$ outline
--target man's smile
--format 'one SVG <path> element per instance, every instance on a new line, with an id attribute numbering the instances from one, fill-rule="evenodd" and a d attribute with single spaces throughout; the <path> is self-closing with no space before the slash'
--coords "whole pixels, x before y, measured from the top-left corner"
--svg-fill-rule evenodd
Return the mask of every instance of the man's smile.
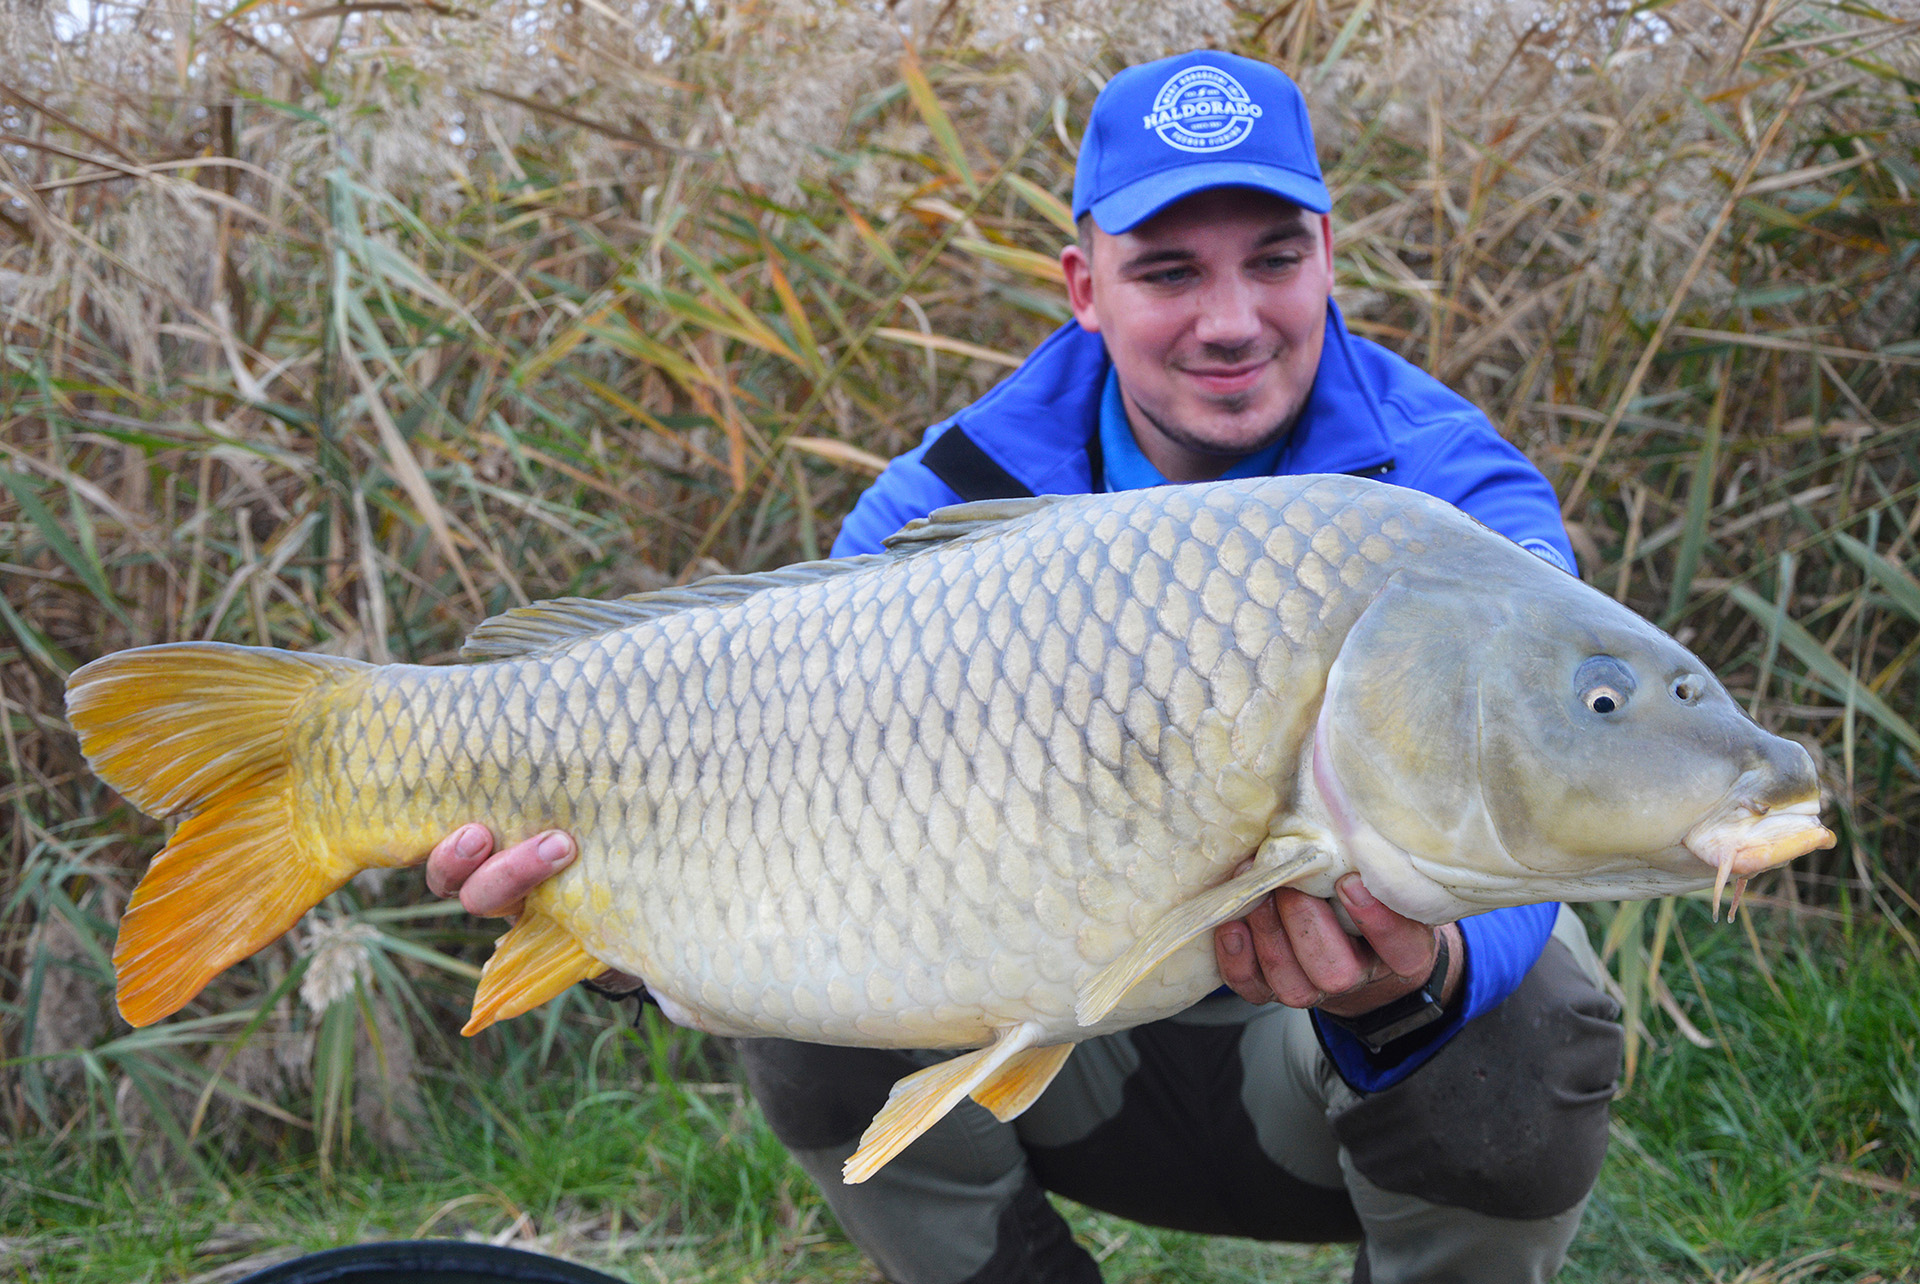
<path id="1" fill-rule="evenodd" d="M 1185 375 L 1194 382 L 1203 394 L 1212 397 L 1229 397 L 1241 394 L 1251 389 L 1267 370 L 1272 360 L 1271 355 L 1233 363 L 1212 363 L 1189 365 L 1180 368 Z"/>

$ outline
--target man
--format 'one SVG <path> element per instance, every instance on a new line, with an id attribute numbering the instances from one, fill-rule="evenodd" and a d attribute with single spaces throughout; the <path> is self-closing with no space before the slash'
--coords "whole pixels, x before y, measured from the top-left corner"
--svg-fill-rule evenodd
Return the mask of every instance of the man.
<path id="1" fill-rule="evenodd" d="M 842 1185 L 838 1169 L 896 1079 L 945 1055 L 743 1040 L 740 1057 L 770 1124 L 819 1184 L 844 1227 L 892 1280 L 922 1284 L 1098 1280 L 1099 1271 L 1043 1196 L 1046 1189 L 1146 1222 L 1205 1232 L 1293 1240 L 1362 1240 L 1356 1280 L 1537 1281 L 1558 1270 L 1602 1158 L 1621 1037 L 1579 923 L 1554 905 L 1502 910 L 1438 929 L 1397 916 L 1349 875 L 1337 892 L 1361 938 L 1347 936 L 1330 904 L 1284 889 L 1214 936 L 1225 991 L 1172 1019 L 1082 1044 L 1035 1107 L 1009 1125 L 966 1102 L 863 1186 Z M 1280 473 L 1352 473 L 1433 493 L 1569 571 L 1573 562 L 1549 485 L 1474 409 L 1415 368 L 1347 332 L 1333 303 L 1329 205 L 1299 90 L 1272 67 L 1205 51 L 1133 68 L 1116 76 L 1097 99 L 1079 157 L 1074 199 L 1081 240 L 1061 253 L 1074 318 L 1006 380 L 894 463 L 845 520 L 834 555 L 872 551 L 907 520 L 961 499 L 1111 489 Z M 435 848 L 429 883 L 479 913 L 509 913 L 528 889 L 573 858 L 567 836 L 547 833 L 491 856 L 492 835 L 468 825 Z"/>

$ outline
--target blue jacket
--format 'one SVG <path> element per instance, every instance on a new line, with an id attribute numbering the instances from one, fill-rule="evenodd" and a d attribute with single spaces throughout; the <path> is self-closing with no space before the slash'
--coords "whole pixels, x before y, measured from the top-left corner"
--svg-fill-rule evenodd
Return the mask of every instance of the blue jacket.
<path id="1" fill-rule="evenodd" d="M 1337 308 L 1330 305 L 1322 357 L 1312 391 L 1281 453 L 1276 474 L 1341 473 L 1372 477 L 1437 496 L 1569 572 L 1575 566 L 1554 495 L 1547 481 L 1471 404 L 1395 354 L 1349 333 Z M 1110 365 L 1102 339 L 1070 322 L 1043 342 L 1019 368 L 975 403 L 929 429 L 921 445 L 894 460 L 847 517 L 832 550 L 834 557 L 874 551 L 903 524 L 944 505 L 995 495 L 1088 493 L 1101 487 L 1099 469 L 1088 448 L 1097 436 L 1101 395 Z M 1320 1035 L 1342 1076 L 1361 1092 L 1389 1088 L 1430 1057 L 1467 1021 L 1497 1005 L 1518 986 L 1545 946 L 1558 908 L 1550 903 L 1495 911 L 1462 921 L 1468 956 L 1464 1004 L 1414 1051 L 1391 1063 L 1372 1057 L 1356 1037 L 1321 1022 Z M 943 445 L 941 439 L 958 426 L 964 433 Z"/>

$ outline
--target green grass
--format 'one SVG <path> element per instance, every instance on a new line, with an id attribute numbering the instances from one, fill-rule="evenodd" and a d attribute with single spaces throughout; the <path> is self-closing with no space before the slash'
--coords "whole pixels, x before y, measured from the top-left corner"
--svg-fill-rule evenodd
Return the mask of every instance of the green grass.
<path id="1" fill-rule="evenodd" d="M 407 1147 L 350 1142 L 324 1175 L 305 1134 L 293 1129 L 235 1163 L 199 1146 L 211 1179 L 195 1180 L 163 1151 L 136 1149 L 129 1163 L 107 1124 L 97 1138 L 29 1138 L 13 1148 L 0 1181 L 0 1230 L 15 1280 L 80 1284 L 211 1279 L 222 1267 L 359 1241 L 426 1234 L 501 1238 L 643 1280 L 867 1280 L 873 1277 L 748 1101 L 728 1079 L 725 1049 L 649 1016 L 643 1028 L 608 1022 L 597 1039 L 563 1039 L 545 1056 L 537 1033 L 497 1027 L 429 1078 Z M 1768 916 L 1765 972 L 1741 931 L 1708 924 L 1700 906 L 1682 905 L 1671 945 L 1705 988 L 1679 987 L 1678 1004 L 1719 1046 L 1704 1050 L 1676 1036 L 1665 1017 L 1653 1017 L 1653 1048 L 1616 1111 L 1616 1140 L 1564 1279 L 1579 1284 L 1666 1280 L 1896 1281 L 1920 1276 L 1920 962 L 1883 926 Z M 1064 1206 L 1112 1281 L 1343 1281 L 1350 1249 L 1264 1245 L 1160 1231 Z"/>
<path id="2" fill-rule="evenodd" d="M 1783 915 L 1765 915 L 1761 927 L 1780 936 L 1763 972 L 1742 933 L 1709 925 L 1699 906 L 1688 905 L 1675 922 L 1684 964 L 1674 988 L 1691 1021 L 1719 1046 L 1701 1049 L 1669 1032 L 1659 1053 L 1644 1061 L 1628 1095 L 1616 1105 L 1616 1139 L 1567 1279 L 1633 1281 L 1688 1277 L 1732 1280 L 1743 1270 L 1772 1265 L 1752 1279 L 1888 1280 L 1920 1278 L 1920 966 L 1901 940 L 1883 928 L 1844 922 L 1811 932 Z M 1681 982 L 1690 966 L 1704 984 L 1697 990 Z M 1787 1267 L 1804 1259 L 1811 1273 L 1792 1277 Z"/>

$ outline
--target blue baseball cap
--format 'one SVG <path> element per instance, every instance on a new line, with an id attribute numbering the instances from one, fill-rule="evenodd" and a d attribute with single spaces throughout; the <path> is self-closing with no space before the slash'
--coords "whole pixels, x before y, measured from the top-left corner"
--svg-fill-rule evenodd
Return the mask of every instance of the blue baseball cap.
<path id="1" fill-rule="evenodd" d="M 1072 211 L 1076 220 L 1090 211 L 1103 232 L 1121 234 L 1186 196 L 1212 187 L 1244 187 L 1267 191 L 1315 213 L 1326 213 L 1332 204 L 1320 170 L 1305 101 L 1294 81 L 1269 64 L 1218 51 L 1197 51 L 1128 68 L 1112 78 L 1097 97 L 1078 153 Z"/>

